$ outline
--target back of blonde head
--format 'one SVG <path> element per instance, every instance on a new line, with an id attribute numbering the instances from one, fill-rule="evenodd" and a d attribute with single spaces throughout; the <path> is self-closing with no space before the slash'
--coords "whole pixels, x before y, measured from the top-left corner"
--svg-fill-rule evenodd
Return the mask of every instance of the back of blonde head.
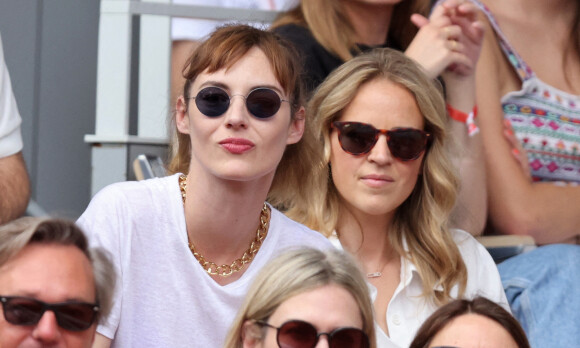
<path id="1" fill-rule="evenodd" d="M 349 255 L 337 250 L 322 251 L 309 248 L 288 251 L 268 263 L 256 278 L 247 295 L 236 317 L 229 333 L 224 347 L 231 348 L 241 348 L 243 324 L 248 320 L 261 320 L 266 321 L 284 301 L 301 293 L 334 283 L 348 291 L 359 305 L 363 326 L 363 331 L 368 335 L 371 348 L 375 348 L 375 335 L 372 305 L 369 296 L 365 279 Z"/>
<path id="2" fill-rule="evenodd" d="M 374 79 L 386 79 L 407 89 L 414 97 L 425 120 L 425 131 L 432 134 L 432 140 L 424 157 L 422 173 L 412 193 L 402 205 L 398 207 L 391 227 L 388 232 L 391 244 L 398 253 L 415 264 L 423 281 L 426 298 L 439 305 L 451 299 L 450 292 L 454 285 L 459 285 L 459 294 L 463 293 L 467 277 L 465 265 L 448 229 L 449 215 L 454 205 L 459 181 L 448 157 L 446 146 L 446 122 L 445 105 L 439 81 L 429 79 L 418 65 L 402 53 L 389 49 L 378 49 L 352 59 L 333 72 L 319 87 L 310 102 L 307 111 L 313 119 L 315 135 L 323 142 L 323 164 L 315 166 L 308 179 L 315 187 L 303 201 L 295 201 L 288 211 L 290 217 L 328 236 L 335 230 L 339 230 L 338 221 L 341 199 L 329 175 L 330 141 L 330 124 L 341 116 L 342 112 L 353 99 L 362 85 Z M 442 291 L 434 290 L 440 284 Z"/>

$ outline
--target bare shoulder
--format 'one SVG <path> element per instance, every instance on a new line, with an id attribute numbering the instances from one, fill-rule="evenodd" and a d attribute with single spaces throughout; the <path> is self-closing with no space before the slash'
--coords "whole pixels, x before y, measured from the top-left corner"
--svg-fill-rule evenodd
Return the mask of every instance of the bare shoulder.
<path id="1" fill-rule="evenodd" d="M 499 36 L 495 29 L 486 15 L 481 13 L 481 20 L 485 28 L 485 33 L 480 60 L 478 64 L 478 69 L 482 72 L 479 74 L 487 77 L 483 80 L 495 83 L 494 89 L 498 90 L 500 97 L 512 91 L 521 89 L 521 81 L 512 67 L 506 55 L 501 48 Z M 493 79 L 488 78 L 493 77 Z"/>

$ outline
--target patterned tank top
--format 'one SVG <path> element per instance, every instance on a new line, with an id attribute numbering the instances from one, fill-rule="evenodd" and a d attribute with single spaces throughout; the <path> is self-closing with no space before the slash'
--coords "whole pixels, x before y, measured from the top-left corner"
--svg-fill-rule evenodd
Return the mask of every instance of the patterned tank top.
<path id="1" fill-rule="evenodd" d="M 527 152 L 532 176 L 535 181 L 547 181 L 580 182 L 580 96 L 567 93 L 547 84 L 539 79 L 532 70 L 511 46 L 499 27 L 495 19 L 488 8 L 476 0 L 472 0 L 487 16 L 498 38 L 502 50 L 522 82 L 521 90 L 508 93 L 502 97 L 501 102 L 505 118 L 511 122 L 516 136 L 520 141 Z"/>

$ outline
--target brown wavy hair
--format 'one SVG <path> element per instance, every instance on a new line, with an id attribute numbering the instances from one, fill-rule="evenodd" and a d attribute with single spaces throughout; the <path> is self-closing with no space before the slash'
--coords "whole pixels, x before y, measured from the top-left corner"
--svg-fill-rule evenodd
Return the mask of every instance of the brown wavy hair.
<path id="1" fill-rule="evenodd" d="M 499 305 L 483 297 L 478 297 L 472 300 L 455 300 L 440 308 L 436 311 L 422 324 L 409 348 L 428 348 L 433 338 L 438 333 L 454 319 L 460 316 L 468 314 L 477 314 L 490 319 L 501 325 L 513 338 L 519 348 L 530 348 L 528 340 L 524 331 L 518 322 L 512 315 Z"/>
<path id="2" fill-rule="evenodd" d="M 291 114 L 294 120 L 296 112 L 305 104 L 304 90 L 301 79 L 302 68 L 297 53 L 292 44 L 274 33 L 255 28 L 247 25 L 228 25 L 216 29 L 205 42 L 198 47 L 187 60 L 182 72 L 185 81 L 183 89 L 183 97 L 189 97 L 191 86 L 197 77 L 204 72 L 210 73 L 229 68 L 247 54 L 252 48 L 257 47 L 265 54 L 271 65 L 277 79 L 290 98 Z M 305 129 L 301 140 L 294 144 L 288 145 L 278 166 L 267 199 L 276 206 L 283 206 L 308 189 L 308 185 L 304 185 L 301 180 L 309 170 L 311 164 L 317 161 L 316 142 L 311 129 L 310 120 L 307 116 L 305 123 Z M 191 159 L 191 145 L 189 135 L 180 133 L 175 126 L 175 113 L 171 119 L 172 138 L 171 145 L 171 157 L 168 168 L 169 173 L 188 173 Z"/>

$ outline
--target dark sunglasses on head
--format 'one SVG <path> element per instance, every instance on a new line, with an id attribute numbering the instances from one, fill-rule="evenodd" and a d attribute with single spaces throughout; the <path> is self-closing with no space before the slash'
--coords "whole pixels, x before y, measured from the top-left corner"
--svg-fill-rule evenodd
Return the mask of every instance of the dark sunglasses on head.
<path id="1" fill-rule="evenodd" d="M 13 296 L 0 296 L 0 302 L 2 303 L 4 316 L 5 320 L 11 324 L 16 325 L 27 326 L 36 325 L 47 310 L 52 311 L 55 315 L 58 325 L 65 330 L 74 331 L 82 331 L 88 329 L 94 322 L 97 316 L 99 309 L 99 305 L 81 302 L 46 303 L 33 298 Z"/>
<path id="2" fill-rule="evenodd" d="M 279 327 L 275 327 L 264 321 L 257 321 L 257 323 L 277 330 L 277 342 L 279 347 L 284 348 L 314 348 L 318 342 L 321 335 L 326 335 L 328 340 L 328 344 L 330 348 L 369 348 L 369 339 L 365 332 L 357 328 L 348 327 L 338 328 L 329 333 L 318 333 L 315 327 L 311 324 L 307 322 L 299 320 L 291 320 L 284 323 Z"/>
<path id="3" fill-rule="evenodd" d="M 240 96 L 244 98 L 246 102 L 246 106 L 249 112 L 256 118 L 263 119 L 271 117 L 277 113 L 280 108 L 282 102 L 288 102 L 288 100 L 281 99 L 277 92 L 272 89 L 262 87 L 254 89 L 246 96 L 236 94 L 231 96 L 224 90 L 218 87 L 205 87 L 199 91 L 197 95 L 188 99 L 194 99 L 197 107 L 201 113 L 209 117 L 217 117 L 223 115 L 229 108 L 231 98 L 235 96 Z"/>
<path id="4" fill-rule="evenodd" d="M 418 129 L 412 128 L 398 128 L 390 130 L 377 129 L 370 124 L 357 122 L 341 122 L 337 121 L 332 123 L 332 127 L 337 129 L 339 142 L 343 150 L 348 153 L 354 155 L 361 155 L 370 152 L 377 142 L 380 134 L 384 134 L 387 138 L 387 144 L 390 151 L 393 156 L 403 161 L 415 160 L 425 151 L 430 134 Z"/>

